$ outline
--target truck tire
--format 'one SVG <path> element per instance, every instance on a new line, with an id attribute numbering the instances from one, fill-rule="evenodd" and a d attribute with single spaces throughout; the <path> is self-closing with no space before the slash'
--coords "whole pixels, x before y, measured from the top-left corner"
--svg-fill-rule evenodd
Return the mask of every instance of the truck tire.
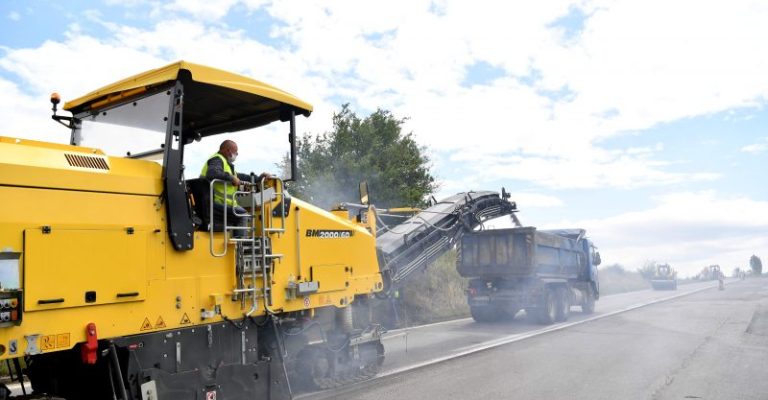
<path id="1" fill-rule="evenodd" d="M 545 325 L 549 325 L 555 322 L 556 318 L 557 310 L 557 295 L 554 288 L 547 287 L 542 304 L 537 310 L 537 320 L 539 324 Z"/>
<path id="2" fill-rule="evenodd" d="M 569 317 L 571 304 L 568 289 L 564 287 L 558 287 L 556 290 L 557 299 L 556 308 L 556 313 L 555 320 L 559 322 L 567 321 L 568 317 Z"/>
<path id="3" fill-rule="evenodd" d="M 488 306 L 470 306 L 470 311 L 471 315 L 475 322 L 482 323 L 490 323 L 498 321 L 499 315 L 496 309 L 492 307 Z"/>
<path id="4" fill-rule="evenodd" d="M 594 313 L 595 307 L 595 298 L 591 288 L 588 288 L 584 294 L 581 306 L 582 313 L 586 314 L 590 314 Z"/>

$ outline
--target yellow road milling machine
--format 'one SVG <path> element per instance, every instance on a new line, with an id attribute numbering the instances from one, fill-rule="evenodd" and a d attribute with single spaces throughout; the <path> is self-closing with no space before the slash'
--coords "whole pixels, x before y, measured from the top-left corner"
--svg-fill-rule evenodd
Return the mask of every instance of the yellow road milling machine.
<path id="1" fill-rule="evenodd" d="M 658 264 L 651 280 L 651 285 L 654 290 L 677 290 L 677 272 L 668 264 Z"/>
<path id="2" fill-rule="evenodd" d="M 72 130 L 69 145 L 0 137 L 0 357 L 17 377 L 26 376 L 15 399 L 119 399 L 124 400 L 219 399 L 288 399 L 298 390 L 334 387 L 374 376 L 383 362 L 382 329 L 371 320 L 365 306 L 374 295 L 383 295 L 455 243 L 461 232 L 472 230 L 488 218 L 512 214 L 515 204 L 494 192 L 467 192 L 435 205 L 385 233 L 387 243 L 377 243 L 376 208 L 367 204 L 349 204 L 329 212 L 290 196 L 280 178 L 251 176 L 251 183 L 228 191 L 227 181 L 210 182 L 185 169 L 185 149 L 207 136 L 249 130 L 281 121 L 287 125 L 292 177 L 296 171 L 296 117 L 310 114 L 313 106 L 279 89 L 250 78 L 191 63 L 179 62 L 127 78 L 64 104 L 71 116 L 56 115 L 58 96 L 52 96 L 54 120 Z M 236 219 L 217 218 L 214 189 L 219 187 L 246 210 Z M 1 385 L 0 398 L 11 396 Z"/>

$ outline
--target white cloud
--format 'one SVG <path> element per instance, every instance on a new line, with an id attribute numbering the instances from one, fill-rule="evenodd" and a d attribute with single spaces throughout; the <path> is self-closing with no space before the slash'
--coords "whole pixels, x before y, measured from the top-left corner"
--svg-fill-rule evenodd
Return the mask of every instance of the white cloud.
<path id="1" fill-rule="evenodd" d="M 516 202 L 519 209 L 542 208 L 550 208 L 561 207 L 565 204 L 561 199 L 555 196 L 538 193 L 524 192 L 517 192 L 512 194 L 512 200 Z"/>
<path id="2" fill-rule="evenodd" d="M 728 272 L 735 266 L 746 267 L 751 254 L 768 254 L 768 202 L 736 196 L 722 196 L 712 191 L 676 193 L 657 197 L 655 207 L 644 210 L 625 213 L 606 218 L 575 221 L 563 221 L 547 225 L 546 228 L 580 227 L 587 229 L 589 235 L 601 250 L 603 261 L 607 264 L 617 262 L 631 269 L 639 267 L 648 259 L 671 263 L 683 275 L 696 275 L 704 265 L 719 264 Z"/>
<path id="3" fill-rule="evenodd" d="M 144 4 L 178 13 L 148 29 L 120 25 L 93 14 L 87 23 L 100 23 L 109 33 L 101 37 L 88 36 L 87 30 L 71 28 L 65 42 L 48 41 L 38 48 L 8 49 L 0 59 L 0 67 L 21 77 L 23 102 L 38 101 L 56 88 L 68 99 L 116 79 L 181 58 L 239 72 L 270 82 L 314 103 L 317 109 L 312 118 L 301 122 L 301 129 L 318 133 L 328 129 L 337 98 L 348 99 L 370 111 L 381 106 L 409 119 L 405 126 L 433 151 L 453 154 L 453 162 L 466 162 L 469 154 L 483 162 L 467 163 L 469 169 L 480 169 L 492 179 L 523 178 L 549 188 L 633 187 L 717 179 L 717 173 L 710 171 L 670 172 L 670 160 L 661 159 L 660 148 L 606 150 L 599 140 L 667 122 L 729 109 L 763 104 L 768 96 L 768 82 L 761 78 L 768 65 L 768 53 L 754 51 L 768 35 L 767 10 L 745 0 L 724 4 L 691 2 L 557 1 L 530 4 L 445 1 L 436 6 L 428 0 L 366 3 L 349 0 L 331 3 L 307 1 L 279 2 L 220 0 L 194 0 L 164 4 L 149 1 Z M 249 11 L 261 7 L 279 22 L 271 33 L 288 44 L 275 48 L 251 38 L 245 30 L 228 30 L 221 19 L 240 6 Z M 581 34 L 564 42 L 561 31 L 549 25 L 574 7 L 581 7 L 590 15 Z M 461 86 L 467 67 L 481 61 L 502 69 L 507 74 L 488 85 Z M 566 88 L 573 94 L 560 98 L 544 94 Z M 10 115 L 10 119 L 29 120 L 32 115 Z"/>
<path id="4" fill-rule="evenodd" d="M 515 180 L 531 182 L 543 186 L 560 189 L 596 189 L 608 186 L 627 189 L 652 186 L 667 186 L 684 182 L 709 181 L 718 179 L 720 175 L 714 172 L 698 172 L 694 173 L 668 172 L 663 169 L 671 164 L 654 158 L 660 148 L 633 148 L 609 151 L 582 145 L 580 149 L 576 144 L 572 148 L 575 154 L 546 156 L 535 156 L 516 153 L 489 156 L 481 149 L 467 148 L 449 158 L 455 162 L 465 163 L 470 172 L 485 181 L 493 181 L 501 177 L 504 181 Z"/>
<path id="5" fill-rule="evenodd" d="M 436 155 L 437 175 L 449 177 L 441 189 L 444 193 L 487 188 L 490 183 L 515 179 L 550 188 L 632 188 L 718 180 L 718 171 L 672 171 L 675 160 L 664 159 L 664 144 L 608 150 L 602 140 L 628 133 L 643 135 L 642 130 L 659 124 L 744 107 L 762 107 L 768 97 L 768 81 L 762 78 L 768 66 L 768 53 L 759 51 L 768 32 L 768 8 L 747 0 L 724 3 L 683 1 L 552 1 L 532 3 L 443 1 L 437 6 L 428 0 L 367 3 L 349 0 L 331 3 L 307 1 L 276 2 L 221 0 L 161 3 L 132 0 L 130 6 L 149 5 L 157 23 L 149 28 L 120 25 L 94 13 L 69 28 L 65 41 L 47 41 L 37 48 L 2 48 L 0 68 L 19 79 L 0 78 L 0 134 L 66 143 L 69 134 L 50 120 L 48 94 L 56 89 L 68 100 L 118 79 L 180 59 L 239 72 L 278 86 L 316 105 L 312 118 L 299 120 L 299 130 L 320 133 L 330 128 L 330 117 L 341 99 L 351 99 L 358 108 L 390 108 L 396 115 L 410 117 L 405 126 Z M 750 254 L 768 251 L 768 202 L 722 196 L 710 191 L 659 196 L 655 207 L 601 219 L 564 221 L 551 225 L 556 228 L 578 226 L 586 228 L 602 250 L 605 262 L 620 262 L 633 269 L 649 258 L 672 263 L 683 275 L 694 274 L 704 265 L 745 266 Z M 230 136 L 240 143 L 240 170 L 271 170 L 287 148 L 284 125 Z M 283 45 L 259 43 L 244 30 L 229 30 L 221 19 L 238 7 L 254 10 L 260 6 L 280 23 L 270 31 Z M 590 16 L 580 35 L 563 42 L 562 32 L 548 26 L 572 7 L 582 7 Z M 503 70 L 506 74 L 486 85 L 461 86 L 467 67 L 481 61 Z M 562 199 L 542 192 L 513 193 L 521 208 L 564 206 Z M 222 138 L 213 138 L 189 149 L 189 175 L 194 175 Z M 757 142 L 740 149 L 752 153 L 768 150 L 768 142 Z M 87 25 L 97 23 L 107 31 L 98 37 L 88 34 Z M 565 89 L 571 94 L 562 98 L 546 94 Z"/>
<path id="6" fill-rule="evenodd" d="M 656 1 L 639 3 L 631 1 L 596 1 L 590 4 L 596 9 L 577 45 L 571 47 L 550 62 L 561 65 L 543 65 L 544 84 L 556 87 L 565 83 L 579 95 L 573 103 L 562 105 L 563 116 L 613 108 L 619 111 L 619 117 L 611 120 L 608 133 L 619 130 L 644 129 L 657 123 L 726 110 L 735 107 L 753 106 L 765 101 L 768 90 L 768 84 L 753 84 L 768 64 L 768 55 L 756 54 L 753 49 L 768 32 L 768 28 L 762 22 L 767 10 L 750 1 L 725 3 L 683 1 L 672 4 Z"/>
<path id="7" fill-rule="evenodd" d="M 426 2 L 415 3 L 404 17 L 398 4 L 386 4 L 386 10 L 359 11 L 346 5 L 308 7 L 304 14 L 285 4 L 272 6 L 271 12 L 289 24 L 280 32 L 297 44 L 297 54 L 309 57 L 313 65 L 335 82 L 335 92 L 355 96 L 357 103 L 370 108 L 380 105 L 412 117 L 407 126 L 424 142 L 436 150 L 464 152 L 470 146 L 483 158 L 518 151 L 524 165 L 548 165 L 546 169 L 537 168 L 537 181 L 556 188 L 575 185 L 568 173 L 578 167 L 603 171 L 578 187 L 611 186 L 628 187 L 718 178 L 708 171 L 677 174 L 666 171 L 668 164 L 629 151 L 614 162 L 592 162 L 590 155 L 605 153 L 596 143 L 599 139 L 688 117 L 708 114 L 736 107 L 755 106 L 765 101 L 768 85 L 760 78 L 768 57 L 754 52 L 768 31 L 760 16 L 766 16 L 766 9 L 754 9 L 753 3 L 721 4 L 676 3 L 672 8 L 664 2 L 587 2 L 582 6 L 592 15 L 579 38 L 561 44 L 559 32 L 546 27 L 572 5 L 565 2 L 518 6 L 507 4 L 488 14 L 484 7 L 449 1 L 442 4 L 440 15 L 430 14 Z M 460 87 L 465 67 L 481 60 L 505 69 L 509 78 L 496 80 L 493 86 Z M 575 94 L 563 100 L 541 96 L 541 90 L 556 91 L 566 87 Z M 373 46 L 360 38 L 369 32 L 388 32 Z M 540 79 L 531 87 L 517 81 L 535 70 Z M 510 170 L 501 166 L 494 173 L 503 178 Z"/>
<path id="8" fill-rule="evenodd" d="M 299 129 L 321 132 L 327 129 L 334 106 L 324 101 L 322 92 L 328 83 L 304 75 L 301 60 L 243 37 L 242 33 L 225 31 L 207 27 L 203 23 L 184 20 L 168 20 L 148 31 L 101 21 L 99 14 L 91 17 L 114 34 L 104 39 L 92 37 L 75 28 L 65 33 L 69 39 L 66 43 L 47 41 L 37 49 L 9 49 L 0 60 L 0 67 L 17 75 L 24 84 L 23 88 L 10 81 L 0 80 L 0 87 L 8 87 L 7 95 L 3 97 L 8 104 L 0 109 L 4 120 L 0 135 L 24 137 L 66 143 L 70 137 L 67 131 L 50 120 L 49 93 L 58 91 L 66 102 L 97 88 L 125 77 L 181 59 L 243 73 L 294 93 L 316 105 L 312 118 L 299 120 Z M 242 170 L 275 171 L 274 163 L 278 162 L 287 149 L 287 124 L 260 130 L 227 136 L 238 141 L 245 151 L 239 161 Z M 191 146 L 188 154 L 192 173 L 196 174 L 201 161 L 210 155 L 224 137 L 217 137 L 197 146 Z"/>
<path id="9" fill-rule="evenodd" d="M 165 9 L 171 11 L 181 11 L 190 14 L 196 18 L 207 20 L 218 20 L 225 16 L 238 1 L 236 0 L 176 0 L 171 3 L 164 6 Z"/>
<path id="10" fill-rule="evenodd" d="M 16 22 L 21 20 L 21 14 L 15 11 L 11 11 L 8 15 L 7 17 L 11 20 Z"/>
<path id="11" fill-rule="evenodd" d="M 751 144 L 744 146 L 740 149 L 743 152 L 749 153 L 756 154 L 762 153 L 768 150 L 768 138 L 763 138 L 763 140 L 757 143 Z"/>

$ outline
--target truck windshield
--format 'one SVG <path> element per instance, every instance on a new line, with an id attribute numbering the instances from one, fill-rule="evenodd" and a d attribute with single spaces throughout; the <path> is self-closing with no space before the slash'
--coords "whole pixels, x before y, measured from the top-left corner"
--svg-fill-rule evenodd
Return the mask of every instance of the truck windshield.
<path id="1" fill-rule="evenodd" d="M 164 91 L 110 108 L 101 109 L 96 113 L 82 117 L 77 144 L 81 146 L 97 148 L 102 150 L 108 155 L 148 159 L 156 161 L 162 161 L 162 149 L 164 145 L 170 96 L 168 92 Z"/>

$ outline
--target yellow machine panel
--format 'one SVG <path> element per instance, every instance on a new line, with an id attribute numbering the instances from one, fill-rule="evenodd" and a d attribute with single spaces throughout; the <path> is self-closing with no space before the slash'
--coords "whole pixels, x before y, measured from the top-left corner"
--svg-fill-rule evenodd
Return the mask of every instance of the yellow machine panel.
<path id="1" fill-rule="evenodd" d="M 147 286 L 147 231 L 136 231 L 131 227 L 121 230 L 71 230 L 46 228 L 40 229 L 28 229 L 24 231 L 25 239 L 24 251 L 25 257 L 24 277 L 26 296 L 25 311 L 30 311 L 105 304 L 141 300 L 145 299 Z"/>
<path id="2" fill-rule="evenodd" d="M 313 281 L 317 281 L 322 283 L 319 287 L 318 293 L 324 293 L 345 290 L 345 288 L 349 286 L 349 280 L 351 276 L 349 266 L 341 265 L 314 265 L 310 267 L 310 276 Z"/>

